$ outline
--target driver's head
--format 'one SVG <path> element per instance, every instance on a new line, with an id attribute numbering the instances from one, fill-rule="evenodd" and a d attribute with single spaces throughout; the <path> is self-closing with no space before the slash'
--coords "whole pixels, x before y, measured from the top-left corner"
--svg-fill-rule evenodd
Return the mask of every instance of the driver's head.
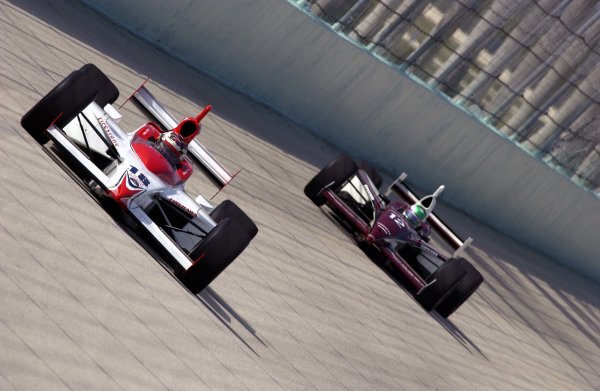
<path id="1" fill-rule="evenodd" d="M 161 147 L 165 148 L 175 156 L 179 159 L 183 158 L 187 152 L 188 145 L 185 142 L 183 137 L 179 134 L 173 131 L 167 131 L 169 132 L 162 133 L 158 141 L 158 143 Z"/>
<path id="2" fill-rule="evenodd" d="M 426 210 L 419 204 L 414 204 L 409 208 L 404 211 L 404 215 L 407 220 L 412 226 L 413 228 L 418 229 L 422 224 L 426 220 L 427 216 Z"/>

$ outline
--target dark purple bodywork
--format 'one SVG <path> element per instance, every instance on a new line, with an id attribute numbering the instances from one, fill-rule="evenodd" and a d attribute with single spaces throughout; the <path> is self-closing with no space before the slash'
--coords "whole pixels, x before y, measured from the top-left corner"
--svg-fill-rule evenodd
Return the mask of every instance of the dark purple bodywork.
<path id="1" fill-rule="evenodd" d="M 364 171 L 359 169 L 356 175 L 365 189 L 371 196 L 374 213 L 374 219 L 368 222 L 356 212 L 336 192 L 329 188 L 325 188 L 321 193 L 329 207 L 353 226 L 357 232 L 366 242 L 380 250 L 410 282 L 418 292 L 427 285 L 425 280 L 403 259 L 395 249 L 396 244 L 407 245 L 445 262 L 447 259 L 430 246 L 418 232 L 407 221 L 402 212 L 410 206 L 406 203 L 401 201 L 393 201 L 386 203 L 369 177 Z"/>

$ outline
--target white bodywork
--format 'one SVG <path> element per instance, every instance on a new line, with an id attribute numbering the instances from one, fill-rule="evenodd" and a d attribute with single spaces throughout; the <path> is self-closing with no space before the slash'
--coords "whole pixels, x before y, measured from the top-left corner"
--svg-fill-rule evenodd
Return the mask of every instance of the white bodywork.
<path id="1" fill-rule="evenodd" d="M 195 224 L 207 233 L 217 225 L 209 214 L 214 207 L 200 195 L 195 200 L 185 192 L 183 183 L 175 186 L 168 185 L 146 168 L 131 146 L 131 141 L 137 131 L 125 132 L 116 124 L 121 115 L 111 106 L 104 108 L 93 102 L 81 112 L 87 119 L 83 115 L 79 115 L 61 130 L 52 124 L 47 130 L 48 136 L 79 162 L 102 190 L 107 195 L 125 180 L 127 186 L 132 184 L 135 194 L 128 198 L 124 206 L 137 221 L 162 245 L 186 271 L 194 263 L 188 256 L 161 227 L 154 223 L 145 211 L 159 197 L 187 213 Z M 103 156 L 112 159 L 106 141 L 112 144 L 120 156 L 102 171 L 84 152 L 88 148 Z M 104 142 L 98 134 L 99 133 L 105 138 Z"/>

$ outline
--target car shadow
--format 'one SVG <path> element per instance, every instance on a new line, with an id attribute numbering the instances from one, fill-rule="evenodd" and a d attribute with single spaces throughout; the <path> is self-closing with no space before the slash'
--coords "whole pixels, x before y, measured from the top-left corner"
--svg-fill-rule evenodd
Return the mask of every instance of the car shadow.
<path id="1" fill-rule="evenodd" d="M 236 337 L 239 341 L 257 356 L 260 357 L 258 353 L 231 325 L 233 318 L 240 324 L 262 344 L 266 346 L 264 342 L 256 333 L 255 329 L 242 317 L 219 295 L 211 288 L 207 287 L 198 294 L 193 294 L 176 276 L 175 271 L 177 266 L 173 260 L 148 240 L 146 235 L 133 225 L 136 223 L 132 221 L 127 221 L 127 216 L 123 216 L 122 212 L 116 211 L 114 206 L 106 205 L 102 202 L 99 203 L 111 217 L 119 227 L 131 237 L 156 261 L 181 285 L 182 289 L 187 290 L 192 295 L 220 321 L 230 333 Z"/>
<path id="2" fill-rule="evenodd" d="M 202 304 L 214 314 L 232 333 L 237 334 L 230 326 L 233 320 L 237 321 L 244 328 L 258 341 L 264 346 L 267 347 L 265 343 L 257 334 L 255 329 L 238 313 L 213 289 L 209 286 L 197 295 L 196 295 Z M 248 346 L 254 353 L 258 355 L 250 346 Z"/>
<path id="3" fill-rule="evenodd" d="M 350 240 L 356 244 L 358 248 L 396 284 L 401 289 L 412 299 L 418 304 L 414 298 L 408 280 L 398 272 L 390 262 L 376 249 L 363 243 L 357 241 L 355 236 L 351 232 L 346 224 L 342 221 L 331 211 L 324 208 L 320 208 L 322 213 L 343 232 L 347 235 Z M 462 346 L 473 355 L 477 355 L 489 361 L 488 357 L 482 351 L 468 336 L 449 319 L 443 317 L 435 311 L 432 311 L 427 313 Z"/>
<path id="4" fill-rule="evenodd" d="M 65 173 L 73 179 L 85 193 L 103 209 L 116 225 L 120 228 L 136 242 L 180 284 L 182 288 L 189 291 L 181 281 L 175 275 L 177 264 L 164 250 L 153 244 L 149 237 L 137 223 L 128 214 L 123 212 L 113 200 L 98 196 L 86 185 L 78 174 L 77 168 L 70 165 L 66 156 L 51 142 L 42 147 L 43 151 L 61 167 Z M 263 346 L 267 346 L 263 340 L 256 334 L 256 330 L 240 315 L 217 293 L 211 287 L 207 287 L 198 294 L 194 295 L 222 324 L 250 350 L 259 357 L 259 355 L 244 339 L 241 335 L 231 327 L 232 319 L 234 319 L 260 342 Z"/>
<path id="5" fill-rule="evenodd" d="M 124 230 L 131 237 L 171 275 L 180 285 L 192 295 L 220 321 L 230 333 L 236 337 L 239 341 L 257 356 L 260 357 L 259 353 L 231 326 L 232 318 L 236 320 L 240 324 L 262 344 L 266 346 L 264 342 L 256 333 L 255 329 L 242 317 L 219 295 L 211 288 L 207 287 L 198 294 L 193 294 L 176 276 L 175 271 L 177 266 L 173 260 L 148 240 L 146 235 L 134 226 L 135 222 L 131 221 L 127 221 L 127 217 L 120 211 L 115 211 L 114 206 L 101 205 L 104 203 L 100 202 L 100 204 L 120 228 Z"/>

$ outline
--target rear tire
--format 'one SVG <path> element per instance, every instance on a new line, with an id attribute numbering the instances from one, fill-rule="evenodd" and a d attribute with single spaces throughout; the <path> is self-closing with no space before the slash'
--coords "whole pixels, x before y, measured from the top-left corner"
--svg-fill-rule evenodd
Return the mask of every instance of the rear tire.
<path id="1" fill-rule="evenodd" d="M 320 194 L 321 190 L 329 185 L 333 189 L 337 188 L 354 175 L 358 168 L 356 164 L 349 156 L 342 154 L 326 166 L 305 186 L 304 191 L 305 195 L 314 203 L 318 206 L 324 205 L 325 200 Z"/>
<path id="2" fill-rule="evenodd" d="M 194 247 L 190 253 L 190 258 L 196 261 L 190 268 L 180 274 L 179 279 L 192 293 L 197 294 L 207 286 L 239 256 L 257 233 L 257 227 L 248 216 L 231 201 L 225 201 L 212 211 L 211 215 L 217 222 L 217 226 L 207 234 L 205 238 Z"/>
<path id="3" fill-rule="evenodd" d="M 383 179 L 377 170 L 373 167 L 367 162 L 363 160 L 359 160 L 358 162 L 357 160 L 357 166 L 368 174 L 376 188 L 378 189 L 382 186 L 383 182 Z"/>
<path id="4" fill-rule="evenodd" d="M 437 305 L 436 310 L 440 315 L 446 318 L 450 316 L 454 312 L 476 291 L 483 281 L 483 277 L 475 267 L 464 258 L 458 258 L 458 260 L 466 271 L 466 275 L 454 289 L 442 302 Z"/>
<path id="5" fill-rule="evenodd" d="M 443 301 L 462 280 L 466 276 L 467 272 L 460 261 L 455 258 L 451 258 L 442 264 L 431 276 L 427 281 L 435 281 L 429 285 L 428 285 L 416 294 L 415 298 L 424 309 L 431 312 L 441 302 Z"/>

